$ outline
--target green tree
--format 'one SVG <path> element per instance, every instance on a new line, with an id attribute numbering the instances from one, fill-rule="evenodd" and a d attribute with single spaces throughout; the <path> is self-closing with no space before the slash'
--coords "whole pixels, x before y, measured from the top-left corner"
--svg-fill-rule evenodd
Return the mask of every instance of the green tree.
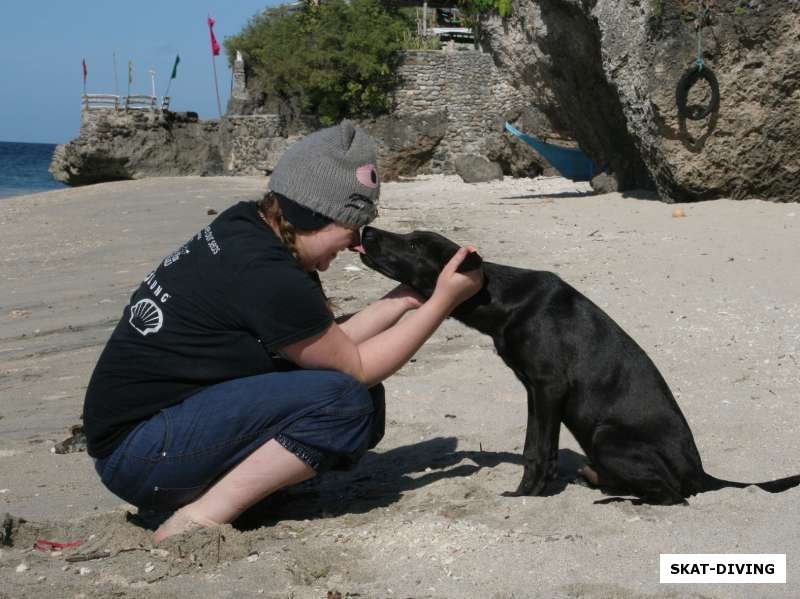
<path id="1" fill-rule="evenodd" d="M 512 0 L 457 0 L 459 8 L 463 16 L 462 20 L 466 26 L 472 29 L 476 47 L 480 37 L 480 20 L 482 16 L 495 11 L 500 17 L 506 18 L 511 14 Z"/>
<path id="2" fill-rule="evenodd" d="M 377 0 L 327 0 L 319 5 L 309 1 L 298 11 L 291 11 L 286 7 L 265 12 L 253 18 L 241 33 L 226 40 L 225 46 L 231 62 L 238 49 L 244 55 L 250 77 L 255 76 L 256 85 L 264 92 L 298 99 L 306 111 L 316 114 L 323 124 L 330 124 L 347 117 L 369 117 L 388 111 L 391 103 L 391 92 L 395 86 L 403 33 L 409 26 L 407 19 L 398 11 L 384 6 Z"/>

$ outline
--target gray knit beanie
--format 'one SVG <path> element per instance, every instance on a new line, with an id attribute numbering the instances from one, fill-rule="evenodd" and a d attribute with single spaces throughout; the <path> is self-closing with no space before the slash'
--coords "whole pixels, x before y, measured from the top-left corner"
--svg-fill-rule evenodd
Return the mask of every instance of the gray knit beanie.
<path id="1" fill-rule="evenodd" d="M 311 133 L 288 148 L 279 160 L 269 179 L 268 188 L 302 206 L 345 225 L 359 227 L 367 224 L 377 217 L 377 206 L 380 190 L 380 182 L 377 170 L 377 154 L 374 140 L 348 120 L 344 120 L 340 124 Z"/>

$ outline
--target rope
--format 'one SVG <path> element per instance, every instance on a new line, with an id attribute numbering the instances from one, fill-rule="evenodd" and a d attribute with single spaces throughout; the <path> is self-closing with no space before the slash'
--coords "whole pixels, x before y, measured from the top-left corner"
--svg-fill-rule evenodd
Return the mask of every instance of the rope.
<path id="1" fill-rule="evenodd" d="M 695 27 L 697 32 L 697 58 L 695 63 L 698 69 L 702 71 L 704 64 L 702 45 L 703 47 L 702 39 L 703 29 L 705 26 L 710 24 L 710 10 L 702 0 L 701 1 L 702 11 L 697 18 Z"/>
<path id="2" fill-rule="evenodd" d="M 676 87 L 676 103 L 680 117 L 695 120 L 701 120 L 719 109 L 719 88 L 717 79 L 712 69 L 706 65 L 703 56 L 702 32 L 704 27 L 710 24 L 710 11 L 704 0 L 699 0 L 699 10 L 695 26 L 697 33 L 697 57 L 695 61 L 683 74 Z M 694 107 L 692 111 L 688 109 L 687 102 L 689 91 L 700 78 L 707 82 L 711 91 L 711 97 L 707 106 L 703 108 Z"/>

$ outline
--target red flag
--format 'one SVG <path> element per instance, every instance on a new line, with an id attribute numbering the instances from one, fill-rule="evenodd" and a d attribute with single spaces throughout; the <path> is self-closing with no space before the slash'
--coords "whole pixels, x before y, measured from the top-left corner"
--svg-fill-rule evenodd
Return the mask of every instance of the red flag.
<path id="1" fill-rule="evenodd" d="M 84 84 L 86 83 L 87 75 L 87 68 L 86 64 L 85 59 L 82 60 L 82 64 L 83 78 Z"/>
<path id="2" fill-rule="evenodd" d="M 218 56 L 220 52 L 220 46 L 218 43 L 213 30 L 213 27 L 215 23 L 215 20 L 209 16 L 207 20 L 210 35 L 211 49 L 213 56 Z"/>

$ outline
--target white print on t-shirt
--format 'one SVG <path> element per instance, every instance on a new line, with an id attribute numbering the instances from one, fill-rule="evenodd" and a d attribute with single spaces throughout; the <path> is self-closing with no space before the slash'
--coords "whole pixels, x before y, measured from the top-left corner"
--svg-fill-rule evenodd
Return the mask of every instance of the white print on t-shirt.
<path id="1" fill-rule="evenodd" d="M 151 333 L 155 333 L 159 331 L 163 324 L 163 313 L 153 300 L 147 299 L 142 299 L 131 306 L 129 323 L 141 334 L 145 336 Z"/>
<path id="2" fill-rule="evenodd" d="M 163 264 L 164 267 L 167 267 L 174 263 L 178 261 L 182 255 L 189 254 L 188 244 L 184 244 L 180 248 L 170 255 L 164 259 Z"/>
<path id="3" fill-rule="evenodd" d="M 165 293 L 163 288 L 158 282 L 155 277 L 155 271 L 152 271 L 144 280 L 144 282 L 147 286 L 150 291 L 154 294 L 157 299 L 160 299 L 161 303 L 166 303 L 170 298 L 172 294 Z"/>
<path id="4" fill-rule="evenodd" d="M 206 241 L 211 252 L 215 255 L 221 251 L 220 247 L 216 241 L 210 226 L 206 226 L 201 232 L 197 234 L 197 239 L 200 239 L 202 234 Z"/>

